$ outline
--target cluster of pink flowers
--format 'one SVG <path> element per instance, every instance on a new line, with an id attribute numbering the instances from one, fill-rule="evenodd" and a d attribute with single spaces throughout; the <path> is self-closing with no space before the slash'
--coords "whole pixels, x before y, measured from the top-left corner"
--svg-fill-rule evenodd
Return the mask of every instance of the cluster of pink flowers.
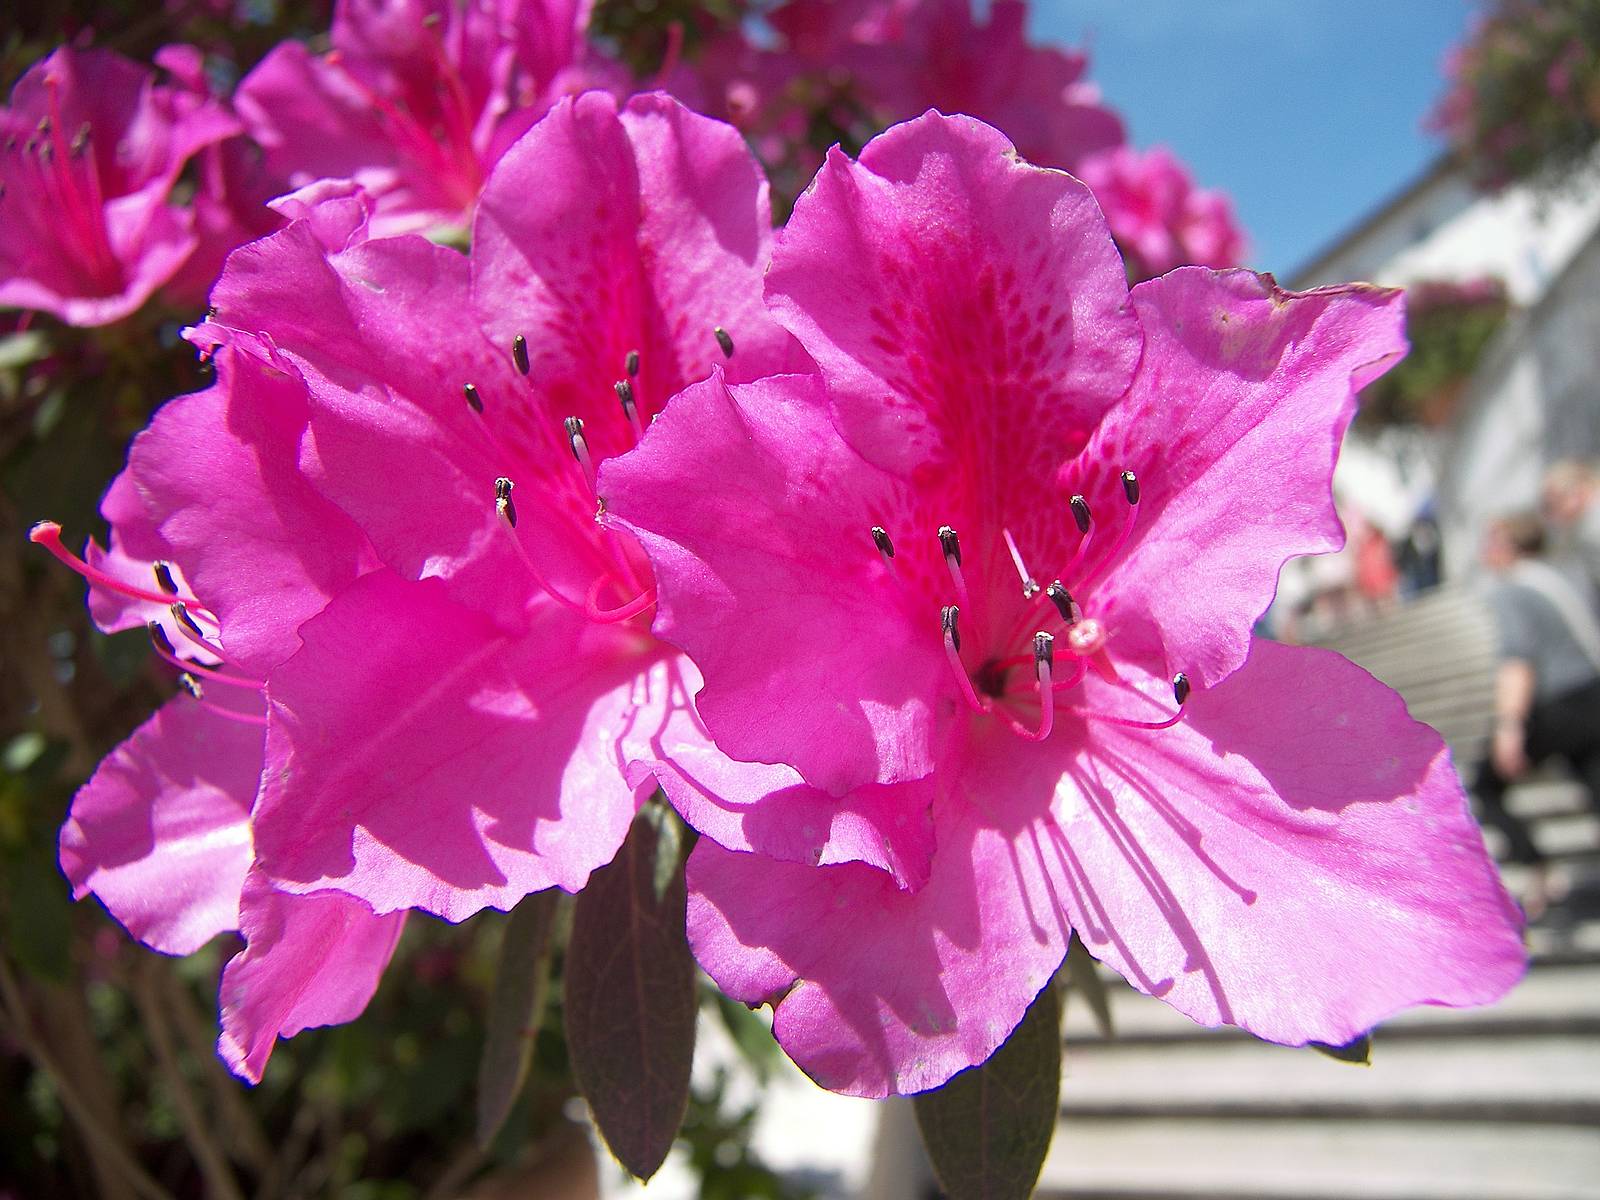
<path id="1" fill-rule="evenodd" d="M 621 98 L 653 83 L 637 80 L 587 34 L 592 4 L 577 0 L 339 0 L 323 54 L 293 40 L 271 51 L 226 97 L 215 93 L 199 48 L 172 44 L 157 54 L 158 73 L 109 51 L 62 48 L 25 74 L 0 117 L 5 152 L 0 158 L 0 305 L 48 311 L 71 325 L 99 325 L 121 320 L 158 293 L 171 306 L 198 308 L 229 251 L 280 226 L 269 200 L 320 179 L 348 179 L 362 186 L 373 204 L 373 233 L 463 234 L 493 164 L 561 97 L 599 88 Z M 998 0 L 979 24 L 967 0 L 790 0 L 769 14 L 776 41 L 753 42 L 741 25 L 727 30 L 691 60 L 667 63 L 657 82 L 699 111 L 731 122 L 747 135 L 786 199 L 799 192 L 837 139 L 858 146 L 887 125 L 933 108 L 973 114 L 1005 130 L 1028 159 L 1105 180 L 1103 204 L 1133 263 L 1147 275 L 1187 262 L 1226 267 L 1242 259 L 1242 239 L 1225 198 L 1193 188 L 1186 171 L 1164 150 L 1141 157 L 1125 147 L 1122 124 L 1087 80 L 1084 55 L 1028 44 L 1022 0 Z"/>
<path id="2" fill-rule="evenodd" d="M 1184 267 L 1132 288 L 1096 196 L 1081 181 L 1028 163 L 1004 132 L 973 117 L 929 112 L 886 130 L 854 158 L 834 149 L 775 236 L 766 180 L 741 132 L 660 92 L 580 91 L 573 6 L 341 5 L 334 54 L 287 47 L 241 84 L 272 115 L 265 172 L 302 186 L 271 203 L 280 228 L 229 257 L 205 320 L 187 332 L 216 366 L 215 383 L 168 403 L 135 442 L 103 503 L 112 537 L 78 561 L 49 524 L 33 535 L 92 583 L 96 621 L 111 630 L 147 624 L 158 653 L 184 673 L 179 694 L 111 755 L 74 800 L 61 862 L 79 895 L 93 894 L 153 948 L 186 954 L 224 929 L 245 939 L 223 976 L 221 1050 L 234 1070 L 258 1079 L 277 1036 L 354 1017 L 372 994 L 409 910 L 454 921 L 552 887 L 574 892 L 615 855 L 638 808 L 658 789 L 700 836 L 689 862 L 687 938 L 702 967 L 732 998 L 773 1007 L 775 1036 L 825 1087 L 867 1097 L 915 1092 L 985 1060 L 1047 986 L 1073 934 L 1138 987 L 1208 1025 L 1226 1021 L 1280 1043 L 1346 1043 L 1405 1005 L 1487 1003 L 1524 967 L 1518 915 L 1494 873 L 1439 735 L 1408 718 L 1398 696 L 1336 654 L 1257 641 L 1251 632 L 1288 557 L 1337 548 L 1330 470 L 1358 391 L 1405 352 L 1400 295 L 1363 285 L 1286 293 L 1256 273 Z M 937 21 L 968 21 L 966 4 L 787 5 L 788 37 L 838 53 L 840 20 L 856 45 L 926 40 L 941 79 L 1001 123 L 1035 72 L 1068 103 L 1082 65 L 1049 51 L 1002 72 L 939 57 L 956 54 Z M 1157 205 L 1139 244 L 1140 272 L 1179 258 L 1172 231 L 1191 218 Z M 975 54 L 1020 53 L 1020 6 L 999 0 Z M 357 170 L 317 177 L 340 143 L 380 146 Z M 414 232 L 470 216 L 470 254 Z M 506 40 L 490 17 L 566 38 Z M 1127 188 L 1143 167 L 1107 166 L 1107 188 Z"/>

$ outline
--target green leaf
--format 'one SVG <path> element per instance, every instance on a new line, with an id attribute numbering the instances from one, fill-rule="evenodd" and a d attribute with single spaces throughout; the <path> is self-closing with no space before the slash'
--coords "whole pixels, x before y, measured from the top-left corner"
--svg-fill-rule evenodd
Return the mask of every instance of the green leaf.
<path id="1" fill-rule="evenodd" d="M 1096 962 L 1075 934 L 1072 934 L 1065 962 L 1065 973 L 1068 986 L 1081 994 L 1089 1005 L 1101 1034 L 1108 1038 L 1115 1037 L 1109 1000 L 1103 978 L 1098 971 Z"/>
<path id="2" fill-rule="evenodd" d="M 488 1147 L 504 1123 L 526 1079 L 545 1004 L 549 966 L 550 937 L 558 910 L 560 893 L 553 889 L 529 895 L 511 912 L 503 935 L 489 1009 L 478 1076 L 476 1137 L 481 1146 Z"/>
<path id="3" fill-rule="evenodd" d="M 658 894 L 655 881 L 659 855 L 667 847 L 660 831 L 661 815 L 648 806 L 635 821 L 615 861 L 595 873 L 575 902 L 571 937 L 564 962 L 566 1035 L 574 1077 L 610 1150 L 633 1175 L 646 1180 L 660 1167 L 677 1134 L 687 1108 L 697 1012 L 694 965 L 685 936 L 686 892 L 681 857 L 677 856 L 666 888 Z"/>
<path id="4" fill-rule="evenodd" d="M 950 1200 L 1022 1200 L 1031 1195 L 1053 1134 L 1059 1110 L 1061 1046 L 1059 996 L 1054 986 L 1046 985 L 1007 1041 L 986 1061 L 955 1076 L 941 1088 L 912 1097 L 917 1119 L 931 1162 Z"/>
<path id="5" fill-rule="evenodd" d="M 1308 1043 L 1310 1047 L 1327 1056 L 1341 1062 L 1363 1066 L 1371 1066 L 1372 1048 L 1371 1034 L 1366 1034 L 1344 1045 L 1337 1046 L 1316 1042 Z"/>

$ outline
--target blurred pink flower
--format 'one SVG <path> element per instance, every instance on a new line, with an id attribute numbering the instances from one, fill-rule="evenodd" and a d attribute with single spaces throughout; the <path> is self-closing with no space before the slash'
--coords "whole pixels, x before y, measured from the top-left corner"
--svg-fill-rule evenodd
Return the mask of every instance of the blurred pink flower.
<path id="1" fill-rule="evenodd" d="M 73 325 L 92 326 L 115 322 L 138 308 L 182 267 L 196 245 L 192 214 L 171 199 L 182 169 L 197 152 L 238 131 L 238 124 L 220 105 L 185 88 L 158 84 L 150 71 L 111 52 L 62 47 L 22 75 L 0 115 L 0 306 L 43 310 Z"/>
<path id="2" fill-rule="evenodd" d="M 501 155 L 560 97 L 596 85 L 626 91 L 626 75 L 585 44 L 590 0 L 339 0 L 335 7 L 330 52 L 317 56 L 300 42 L 287 42 L 272 51 L 240 84 L 234 102 L 251 135 L 263 148 L 265 168 L 290 190 L 324 178 L 356 180 L 375 201 L 374 235 L 466 225 L 488 172 Z"/>
<path id="3" fill-rule="evenodd" d="M 1245 242 L 1226 195 L 1196 188 L 1185 166 L 1164 146 L 1141 152 L 1121 145 L 1087 158 L 1074 172 L 1090 187 L 1136 278 L 1149 278 L 1185 264 L 1222 267 L 1238 265 L 1245 253 Z"/>
<path id="4" fill-rule="evenodd" d="M 697 707 L 721 749 L 739 758 L 785 763 L 845 805 L 870 792 L 890 833 L 931 816 L 935 834 L 926 882 L 851 862 L 816 869 L 700 840 L 690 860 L 690 940 L 703 967 L 735 999 L 773 1005 L 779 1042 L 824 1087 L 870 1097 L 929 1089 L 993 1052 L 1060 964 L 1071 931 L 1135 985 L 1204 1023 L 1232 1022 L 1272 1041 L 1344 1043 L 1408 1004 L 1481 1004 L 1502 995 L 1524 969 L 1515 909 L 1500 887 L 1440 738 L 1407 717 L 1398 696 L 1337 655 L 1252 640 L 1285 559 L 1339 546 L 1329 473 L 1357 391 L 1404 352 L 1399 294 L 1360 286 L 1292 295 L 1251 273 L 1185 269 L 1132 290 L 1091 194 L 1073 178 L 1024 164 L 1003 136 L 974 120 L 928 115 L 886 132 L 852 162 L 837 151 L 796 207 L 767 272 L 767 304 L 817 362 L 822 377 L 780 376 L 737 387 L 715 378 L 677 396 L 637 450 L 601 470 L 608 523 L 638 536 L 659 581 L 656 634 L 688 651 L 706 679 Z"/>

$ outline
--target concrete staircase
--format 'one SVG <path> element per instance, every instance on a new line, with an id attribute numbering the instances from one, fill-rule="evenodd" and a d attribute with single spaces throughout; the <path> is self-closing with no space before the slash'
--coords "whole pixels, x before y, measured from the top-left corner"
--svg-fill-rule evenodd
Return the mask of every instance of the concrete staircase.
<path id="1" fill-rule="evenodd" d="M 1504 1002 L 1488 1010 L 1416 1009 L 1378 1030 L 1370 1068 L 1339 1063 L 1315 1052 L 1265 1045 L 1234 1030 L 1208 1031 L 1108 976 L 1116 1038 L 1104 1038 L 1080 998 L 1069 997 L 1061 1120 L 1037 1194 L 1056 1200 L 1600 1200 L 1600 828 L 1574 783 L 1553 777 L 1513 790 L 1510 805 L 1532 822 L 1534 837 L 1572 881 L 1572 893 L 1529 932 L 1535 962 L 1527 978 Z M 1445 590 L 1325 640 L 1400 690 L 1416 715 L 1440 728 L 1465 770 L 1478 759 L 1489 722 L 1493 644 L 1486 612 L 1467 592 Z M 1526 881 L 1508 868 L 1507 882 L 1515 892 Z"/>

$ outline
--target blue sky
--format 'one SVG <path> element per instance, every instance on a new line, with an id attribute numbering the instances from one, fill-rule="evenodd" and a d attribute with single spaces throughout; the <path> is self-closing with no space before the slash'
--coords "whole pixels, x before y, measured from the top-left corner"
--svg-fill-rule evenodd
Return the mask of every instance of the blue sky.
<path id="1" fill-rule="evenodd" d="M 1093 78 L 1127 122 L 1135 145 L 1167 143 L 1188 162 L 1202 184 L 1230 192 L 1252 241 L 1251 266 L 1287 275 L 1425 168 L 1441 147 L 1419 124 L 1442 87 L 1439 69 L 1444 50 L 1463 35 L 1473 8 L 1467 0 L 1034 0 L 1033 37 L 1088 46 Z"/>

